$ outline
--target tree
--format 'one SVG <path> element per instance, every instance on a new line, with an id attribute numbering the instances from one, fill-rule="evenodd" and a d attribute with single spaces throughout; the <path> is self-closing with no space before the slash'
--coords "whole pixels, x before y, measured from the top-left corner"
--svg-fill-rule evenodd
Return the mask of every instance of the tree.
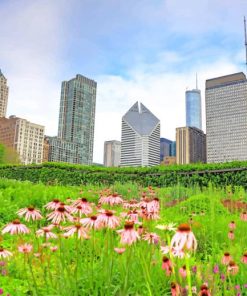
<path id="1" fill-rule="evenodd" d="M 0 164 L 19 164 L 20 162 L 19 156 L 17 152 L 13 148 L 6 146 L 5 145 L 0 143 Z"/>

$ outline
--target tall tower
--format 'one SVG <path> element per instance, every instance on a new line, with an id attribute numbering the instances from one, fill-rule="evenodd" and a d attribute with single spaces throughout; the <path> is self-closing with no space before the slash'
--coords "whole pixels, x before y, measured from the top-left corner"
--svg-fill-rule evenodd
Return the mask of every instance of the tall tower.
<path id="1" fill-rule="evenodd" d="M 195 127 L 201 130 L 202 128 L 201 109 L 201 91 L 198 89 L 197 84 L 197 75 L 196 77 L 196 89 L 194 89 L 186 91 L 185 95 L 186 99 L 186 126 L 189 127 Z"/>
<path id="2" fill-rule="evenodd" d="M 207 162 L 212 163 L 225 162 L 237 160 L 247 160 L 247 80 L 243 72 L 233 74 L 216 78 L 206 80 L 206 90 L 205 94 L 206 104 L 206 120 L 207 142 Z"/>
<path id="3" fill-rule="evenodd" d="M 78 74 L 76 77 L 68 81 L 62 82 L 61 96 L 59 117 L 58 134 L 57 138 L 68 143 L 78 144 L 74 149 L 79 150 L 80 158 L 79 163 L 91 164 L 93 159 L 94 128 L 95 120 L 96 92 L 97 84 L 96 82 L 83 76 Z M 60 161 L 65 161 L 64 159 L 60 159 Z"/>
<path id="4" fill-rule="evenodd" d="M 148 166 L 159 165 L 160 161 L 160 123 L 159 119 L 152 114 L 143 104 L 136 102 L 122 118 L 122 125 L 121 148 L 121 166 Z"/>
<path id="5" fill-rule="evenodd" d="M 8 95 L 9 89 L 7 85 L 7 80 L 1 71 L 1 68 L 0 71 L 0 117 L 6 117 L 7 106 L 8 100 Z"/>

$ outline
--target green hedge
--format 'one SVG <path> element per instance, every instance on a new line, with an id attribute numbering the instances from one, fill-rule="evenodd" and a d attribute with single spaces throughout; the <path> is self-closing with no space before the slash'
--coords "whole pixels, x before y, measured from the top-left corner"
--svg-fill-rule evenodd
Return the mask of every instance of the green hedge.
<path id="1" fill-rule="evenodd" d="M 227 185 L 247 187 L 247 162 L 234 162 L 222 164 L 201 164 L 185 165 L 159 166 L 148 168 L 109 168 L 93 166 L 89 166 L 73 165 L 61 163 L 45 163 L 41 165 L 30 165 L 26 166 L 20 165 L 0 165 L 0 178 L 4 178 L 20 180 L 28 180 L 35 183 L 40 182 L 47 184 L 75 185 L 92 184 L 99 184 L 110 185 L 119 182 L 123 183 L 128 182 L 134 182 L 144 186 L 150 185 L 163 187 L 166 186 L 172 186 L 178 183 L 185 186 L 192 185 L 198 185 L 202 187 L 207 186 L 210 182 L 214 185 L 222 187 Z"/>

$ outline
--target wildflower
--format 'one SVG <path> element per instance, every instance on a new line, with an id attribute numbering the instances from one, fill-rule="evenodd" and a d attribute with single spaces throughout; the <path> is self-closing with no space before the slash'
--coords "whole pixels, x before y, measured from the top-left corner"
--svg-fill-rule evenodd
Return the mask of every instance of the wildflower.
<path id="1" fill-rule="evenodd" d="M 12 253 L 5 249 L 1 246 L 0 247 L 0 258 L 7 258 L 13 255 Z"/>
<path id="2" fill-rule="evenodd" d="M 192 293 L 196 293 L 195 294 L 197 293 L 197 289 L 196 286 L 192 286 L 191 289 Z"/>
<path id="3" fill-rule="evenodd" d="M 141 222 L 138 221 L 138 214 L 137 210 L 133 209 L 135 210 L 130 211 L 127 213 L 127 217 L 132 221 L 137 224 Z"/>
<path id="4" fill-rule="evenodd" d="M 44 236 L 46 240 L 47 239 L 52 238 L 56 239 L 57 237 L 57 235 L 52 232 L 51 231 L 51 227 L 42 227 L 42 228 L 36 231 L 36 233 L 37 237 Z"/>
<path id="5" fill-rule="evenodd" d="M 169 223 L 166 225 L 158 225 L 154 228 L 160 229 L 158 230 L 162 230 L 175 231 L 176 230 L 176 226 L 175 228 L 176 224 L 174 223 Z"/>
<path id="6" fill-rule="evenodd" d="M 124 248 L 114 248 L 115 249 L 113 250 L 119 254 L 123 254 L 124 253 L 126 249 Z"/>
<path id="7" fill-rule="evenodd" d="M 166 254 L 170 252 L 170 247 L 168 246 L 161 246 L 160 249 L 161 247 L 161 252 L 162 254 Z"/>
<path id="8" fill-rule="evenodd" d="M 171 252 L 174 257 L 183 258 L 184 258 L 185 254 L 184 251 L 177 247 L 173 247 L 172 249 L 171 247 Z"/>
<path id="9" fill-rule="evenodd" d="M 219 273 L 219 266 L 216 264 L 213 269 L 213 273 L 215 274 Z"/>
<path id="10" fill-rule="evenodd" d="M 247 264 L 247 253 L 246 251 L 243 255 L 242 259 L 240 260 L 244 263 Z"/>
<path id="11" fill-rule="evenodd" d="M 102 223 L 99 220 L 97 216 L 93 215 L 90 217 L 81 219 L 80 222 L 83 226 L 87 228 L 100 229 L 102 227 Z"/>
<path id="12" fill-rule="evenodd" d="M 87 239 L 89 238 L 86 230 L 81 224 L 74 224 L 76 225 L 69 226 L 64 228 L 65 231 L 68 231 L 63 235 L 66 237 L 72 236 L 77 232 L 78 237 L 79 239 L 83 237 L 83 238 Z"/>
<path id="13" fill-rule="evenodd" d="M 134 229 L 134 223 L 132 222 L 126 222 L 124 226 L 124 229 L 116 231 L 119 233 L 121 238 L 120 242 L 123 244 L 127 244 L 130 245 L 138 240 L 139 238 L 138 232 Z"/>
<path id="14" fill-rule="evenodd" d="M 17 213 L 20 217 L 24 216 L 24 218 L 28 223 L 30 220 L 30 219 L 34 221 L 39 220 L 43 218 L 40 212 L 40 210 L 36 209 L 32 206 L 28 206 L 30 207 L 20 209 Z"/>
<path id="15" fill-rule="evenodd" d="M 124 202 L 123 204 L 123 208 L 128 208 L 126 209 L 130 208 L 134 209 L 139 207 L 139 202 L 137 200 L 133 199 L 128 202 Z"/>
<path id="16" fill-rule="evenodd" d="M 21 223 L 19 219 L 15 219 L 15 220 L 5 226 L 2 231 L 2 234 L 9 233 L 12 235 L 15 234 L 21 234 L 21 233 L 25 234 L 30 232 L 28 228 L 23 224 Z"/>
<path id="17" fill-rule="evenodd" d="M 52 199 L 54 200 L 48 203 L 44 206 L 47 210 L 54 210 L 59 207 L 60 203 L 60 200 L 58 199 Z"/>
<path id="18" fill-rule="evenodd" d="M 144 233 L 144 229 L 143 225 L 139 225 L 138 229 L 137 230 L 139 236 L 140 234 L 140 236 Z"/>
<path id="19" fill-rule="evenodd" d="M 247 213 L 245 210 L 244 212 L 240 214 L 240 219 L 244 221 L 247 221 Z"/>
<path id="20" fill-rule="evenodd" d="M 234 275 L 238 273 L 239 269 L 238 265 L 233 261 L 230 261 L 228 266 L 227 271 L 232 275 Z"/>
<path id="21" fill-rule="evenodd" d="M 180 293 L 181 289 L 180 289 L 179 285 L 173 282 L 171 284 L 171 296 L 177 296 L 182 295 Z"/>
<path id="22" fill-rule="evenodd" d="M 233 230 L 230 230 L 228 234 L 228 238 L 231 240 L 233 240 L 235 236 Z"/>
<path id="23" fill-rule="evenodd" d="M 227 277 L 223 274 L 222 275 L 221 273 L 220 278 L 223 282 L 226 278 Z"/>
<path id="24" fill-rule="evenodd" d="M 73 207 L 72 208 L 70 213 L 73 214 L 79 215 L 80 218 L 84 213 L 85 215 L 89 214 L 88 209 L 88 207 L 85 211 L 85 207 L 82 207 L 81 205 L 77 205 L 79 206 Z"/>
<path id="25" fill-rule="evenodd" d="M 162 269 L 165 270 L 166 270 L 166 275 L 171 275 L 172 271 L 172 266 L 171 262 L 169 258 L 165 256 L 163 256 L 162 261 Z"/>
<path id="26" fill-rule="evenodd" d="M 200 289 L 200 291 L 198 295 L 201 296 L 211 296 L 211 294 L 209 290 L 208 289 L 207 285 L 203 284 Z"/>
<path id="27" fill-rule="evenodd" d="M 191 270 L 192 270 L 193 273 L 196 273 L 197 271 L 197 266 L 192 266 Z"/>
<path id="28" fill-rule="evenodd" d="M 4 290 L 0 288 L 0 294 L 1 296 L 4 292 Z"/>
<path id="29" fill-rule="evenodd" d="M 179 269 L 179 273 L 183 279 L 184 278 L 187 276 L 186 267 L 185 265 Z"/>
<path id="30" fill-rule="evenodd" d="M 19 252 L 24 253 L 30 253 L 32 251 L 33 247 L 31 244 L 25 243 L 25 244 L 18 246 L 18 248 Z"/>
<path id="31" fill-rule="evenodd" d="M 196 250 L 197 246 L 197 242 L 195 237 L 189 225 L 185 224 L 181 224 L 178 228 L 177 231 L 173 237 L 171 241 L 171 248 L 173 248 L 173 247 L 177 249 L 183 250 L 186 248 L 189 250 Z"/>
<path id="32" fill-rule="evenodd" d="M 81 207 L 81 211 L 85 214 L 88 215 L 86 214 L 91 214 L 93 210 L 90 204 L 86 198 L 81 198 L 79 199 L 78 199 L 74 202 L 72 206 L 75 207 L 79 206 Z"/>
<path id="33" fill-rule="evenodd" d="M 47 215 L 47 220 L 51 220 L 52 223 L 57 223 L 58 225 L 61 221 L 65 222 L 67 220 L 65 219 L 71 220 L 72 218 L 72 217 L 65 208 L 64 206 L 59 206 L 56 210 Z"/>
<path id="34" fill-rule="evenodd" d="M 108 197 L 108 202 L 110 206 L 119 205 L 123 203 L 123 199 L 121 197 L 118 193 L 115 193 L 109 196 Z"/>
<path id="35" fill-rule="evenodd" d="M 230 226 L 228 227 L 232 230 L 236 228 L 236 225 L 234 221 L 231 221 L 228 226 Z"/>
<path id="36" fill-rule="evenodd" d="M 56 252 L 58 249 L 58 247 L 56 246 L 51 246 L 50 249 L 52 252 Z"/>
<path id="37" fill-rule="evenodd" d="M 102 226 L 107 227 L 113 229 L 119 226 L 120 222 L 120 219 L 116 216 L 114 215 L 113 211 L 108 210 L 104 210 L 98 217 L 99 223 L 103 224 L 102 225 Z"/>
<path id="38" fill-rule="evenodd" d="M 143 240 L 148 241 L 149 244 L 158 244 L 158 243 L 160 239 L 160 237 L 155 233 L 147 233 L 143 236 Z"/>
<path id="39" fill-rule="evenodd" d="M 222 264 L 226 265 L 230 264 L 229 263 L 232 259 L 229 252 L 225 252 L 223 257 L 222 260 Z"/>

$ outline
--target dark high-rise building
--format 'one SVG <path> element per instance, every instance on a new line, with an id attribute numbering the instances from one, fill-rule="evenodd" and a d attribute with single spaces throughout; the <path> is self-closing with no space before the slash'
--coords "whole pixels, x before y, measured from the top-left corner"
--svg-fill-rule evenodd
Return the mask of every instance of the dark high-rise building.
<path id="1" fill-rule="evenodd" d="M 171 147 L 172 141 L 165 138 L 160 138 L 160 162 L 164 160 L 164 157 L 168 156 L 172 156 L 170 155 L 171 149 Z"/>
<path id="2" fill-rule="evenodd" d="M 55 161 L 75 163 L 86 164 L 92 164 L 93 156 L 94 130 L 95 116 L 96 94 L 97 83 L 94 81 L 78 74 L 76 77 L 68 81 L 62 82 L 61 96 L 59 117 L 58 136 L 49 139 L 50 150 L 49 157 L 49 161 Z"/>

